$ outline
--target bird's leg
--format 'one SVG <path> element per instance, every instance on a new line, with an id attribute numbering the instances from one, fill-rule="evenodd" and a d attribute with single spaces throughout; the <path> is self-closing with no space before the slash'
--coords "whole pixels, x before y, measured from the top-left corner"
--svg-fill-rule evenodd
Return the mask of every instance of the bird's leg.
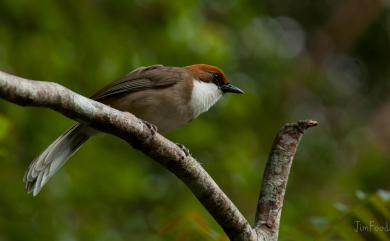
<path id="1" fill-rule="evenodd" d="M 146 126 L 147 126 L 151 133 L 151 135 L 147 138 L 146 142 L 150 142 L 152 139 L 156 134 L 158 130 L 157 126 L 151 123 L 144 120 L 143 121 Z"/>
<path id="2" fill-rule="evenodd" d="M 147 121 L 143 120 L 144 124 L 148 127 L 151 132 L 152 137 L 153 136 L 157 133 L 158 129 L 157 126 Z"/>
<path id="3" fill-rule="evenodd" d="M 191 156 L 191 152 L 190 151 L 187 147 L 182 144 L 178 143 L 175 144 L 185 153 L 186 157 Z"/>

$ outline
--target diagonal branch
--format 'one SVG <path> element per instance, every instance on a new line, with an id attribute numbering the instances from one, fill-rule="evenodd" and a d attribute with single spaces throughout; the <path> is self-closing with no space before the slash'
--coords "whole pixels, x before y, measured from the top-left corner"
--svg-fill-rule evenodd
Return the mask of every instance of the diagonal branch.
<path id="1" fill-rule="evenodd" d="M 149 156 L 171 171 L 185 183 L 208 211 L 222 227 L 231 240 L 253 240 L 255 234 L 251 227 L 244 217 L 237 208 L 202 167 L 193 157 L 185 155 L 181 148 L 161 135 L 157 133 L 153 136 L 151 131 L 145 123 L 130 113 L 120 111 L 95 101 L 82 96 L 56 83 L 29 80 L 5 73 L 0 71 L 0 98 L 2 98 L 22 106 L 36 106 L 47 107 L 59 112 L 72 119 L 86 123 L 98 130 L 118 136 Z"/>
<path id="2" fill-rule="evenodd" d="M 251 227 L 243 215 L 203 168 L 194 158 L 185 154 L 181 148 L 158 133 L 154 135 L 152 130 L 141 120 L 129 113 L 120 111 L 80 95 L 56 83 L 29 80 L 9 74 L 0 71 L 0 98 L 4 99 L 22 106 L 37 106 L 50 108 L 74 120 L 85 123 L 96 129 L 119 137 L 158 162 L 173 173 L 185 183 L 197 198 L 219 224 L 231 240 L 253 241 L 264 240 L 277 240 L 282 205 L 289 172 L 296 149 L 304 130 L 318 123 L 314 121 L 301 121 L 295 124 L 288 124 L 283 127 L 275 140 L 264 174 L 264 178 L 256 216 L 255 228 Z"/>

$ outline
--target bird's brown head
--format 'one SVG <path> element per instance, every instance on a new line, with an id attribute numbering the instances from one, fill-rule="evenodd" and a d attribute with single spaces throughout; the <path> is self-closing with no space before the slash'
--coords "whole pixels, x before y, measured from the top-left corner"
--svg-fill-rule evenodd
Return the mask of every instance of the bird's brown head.
<path id="1" fill-rule="evenodd" d="M 211 65 L 205 64 L 195 64 L 193 65 L 188 66 L 184 67 L 194 76 L 194 78 L 204 82 L 216 84 L 221 90 L 224 93 L 238 93 L 242 94 L 244 93 L 240 88 L 236 87 L 231 84 L 230 83 L 226 77 L 224 72 L 219 68 Z"/>

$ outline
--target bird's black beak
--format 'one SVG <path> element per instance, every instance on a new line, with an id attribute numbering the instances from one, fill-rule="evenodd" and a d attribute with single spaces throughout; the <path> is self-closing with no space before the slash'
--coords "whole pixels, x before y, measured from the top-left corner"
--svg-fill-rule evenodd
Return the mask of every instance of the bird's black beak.
<path id="1" fill-rule="evenodd" d="M 231 84 L 225 84 L 220 87 L 220 89 L 221 89 L 223 93 L 233 93 L 244 94 L 244 92 L 240 89 L 239 88 L 234 86 Z"/>

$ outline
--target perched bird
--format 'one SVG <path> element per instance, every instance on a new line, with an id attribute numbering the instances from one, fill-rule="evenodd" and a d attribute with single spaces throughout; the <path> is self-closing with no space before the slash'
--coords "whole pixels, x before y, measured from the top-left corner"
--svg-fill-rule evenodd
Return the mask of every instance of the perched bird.
<path id="1" fill-rule="evenodd" d="M 122 78 L 106 86 L 92 96 L 90 98 L 108 105 L 119 110 L 129 112 L 158 128 L 160 132 L 165 133 L 173 130 L 189 122 L 207 110 L 217 102 L 224 93 L 244 93 L 240 89 L 230 84 L 223 71 L 216 67 L 205 64 L 197 64 L 184 67 L 169 67 L 161 65 L 155 65 L 137 68 Z M 84 124 L 77 123 L 59 137 L 39 156 L 33 160 L 25 174 L 24 181 L 28 192 L 37 195 L 48 180 L 89 138 L 99 132 Z"/>

